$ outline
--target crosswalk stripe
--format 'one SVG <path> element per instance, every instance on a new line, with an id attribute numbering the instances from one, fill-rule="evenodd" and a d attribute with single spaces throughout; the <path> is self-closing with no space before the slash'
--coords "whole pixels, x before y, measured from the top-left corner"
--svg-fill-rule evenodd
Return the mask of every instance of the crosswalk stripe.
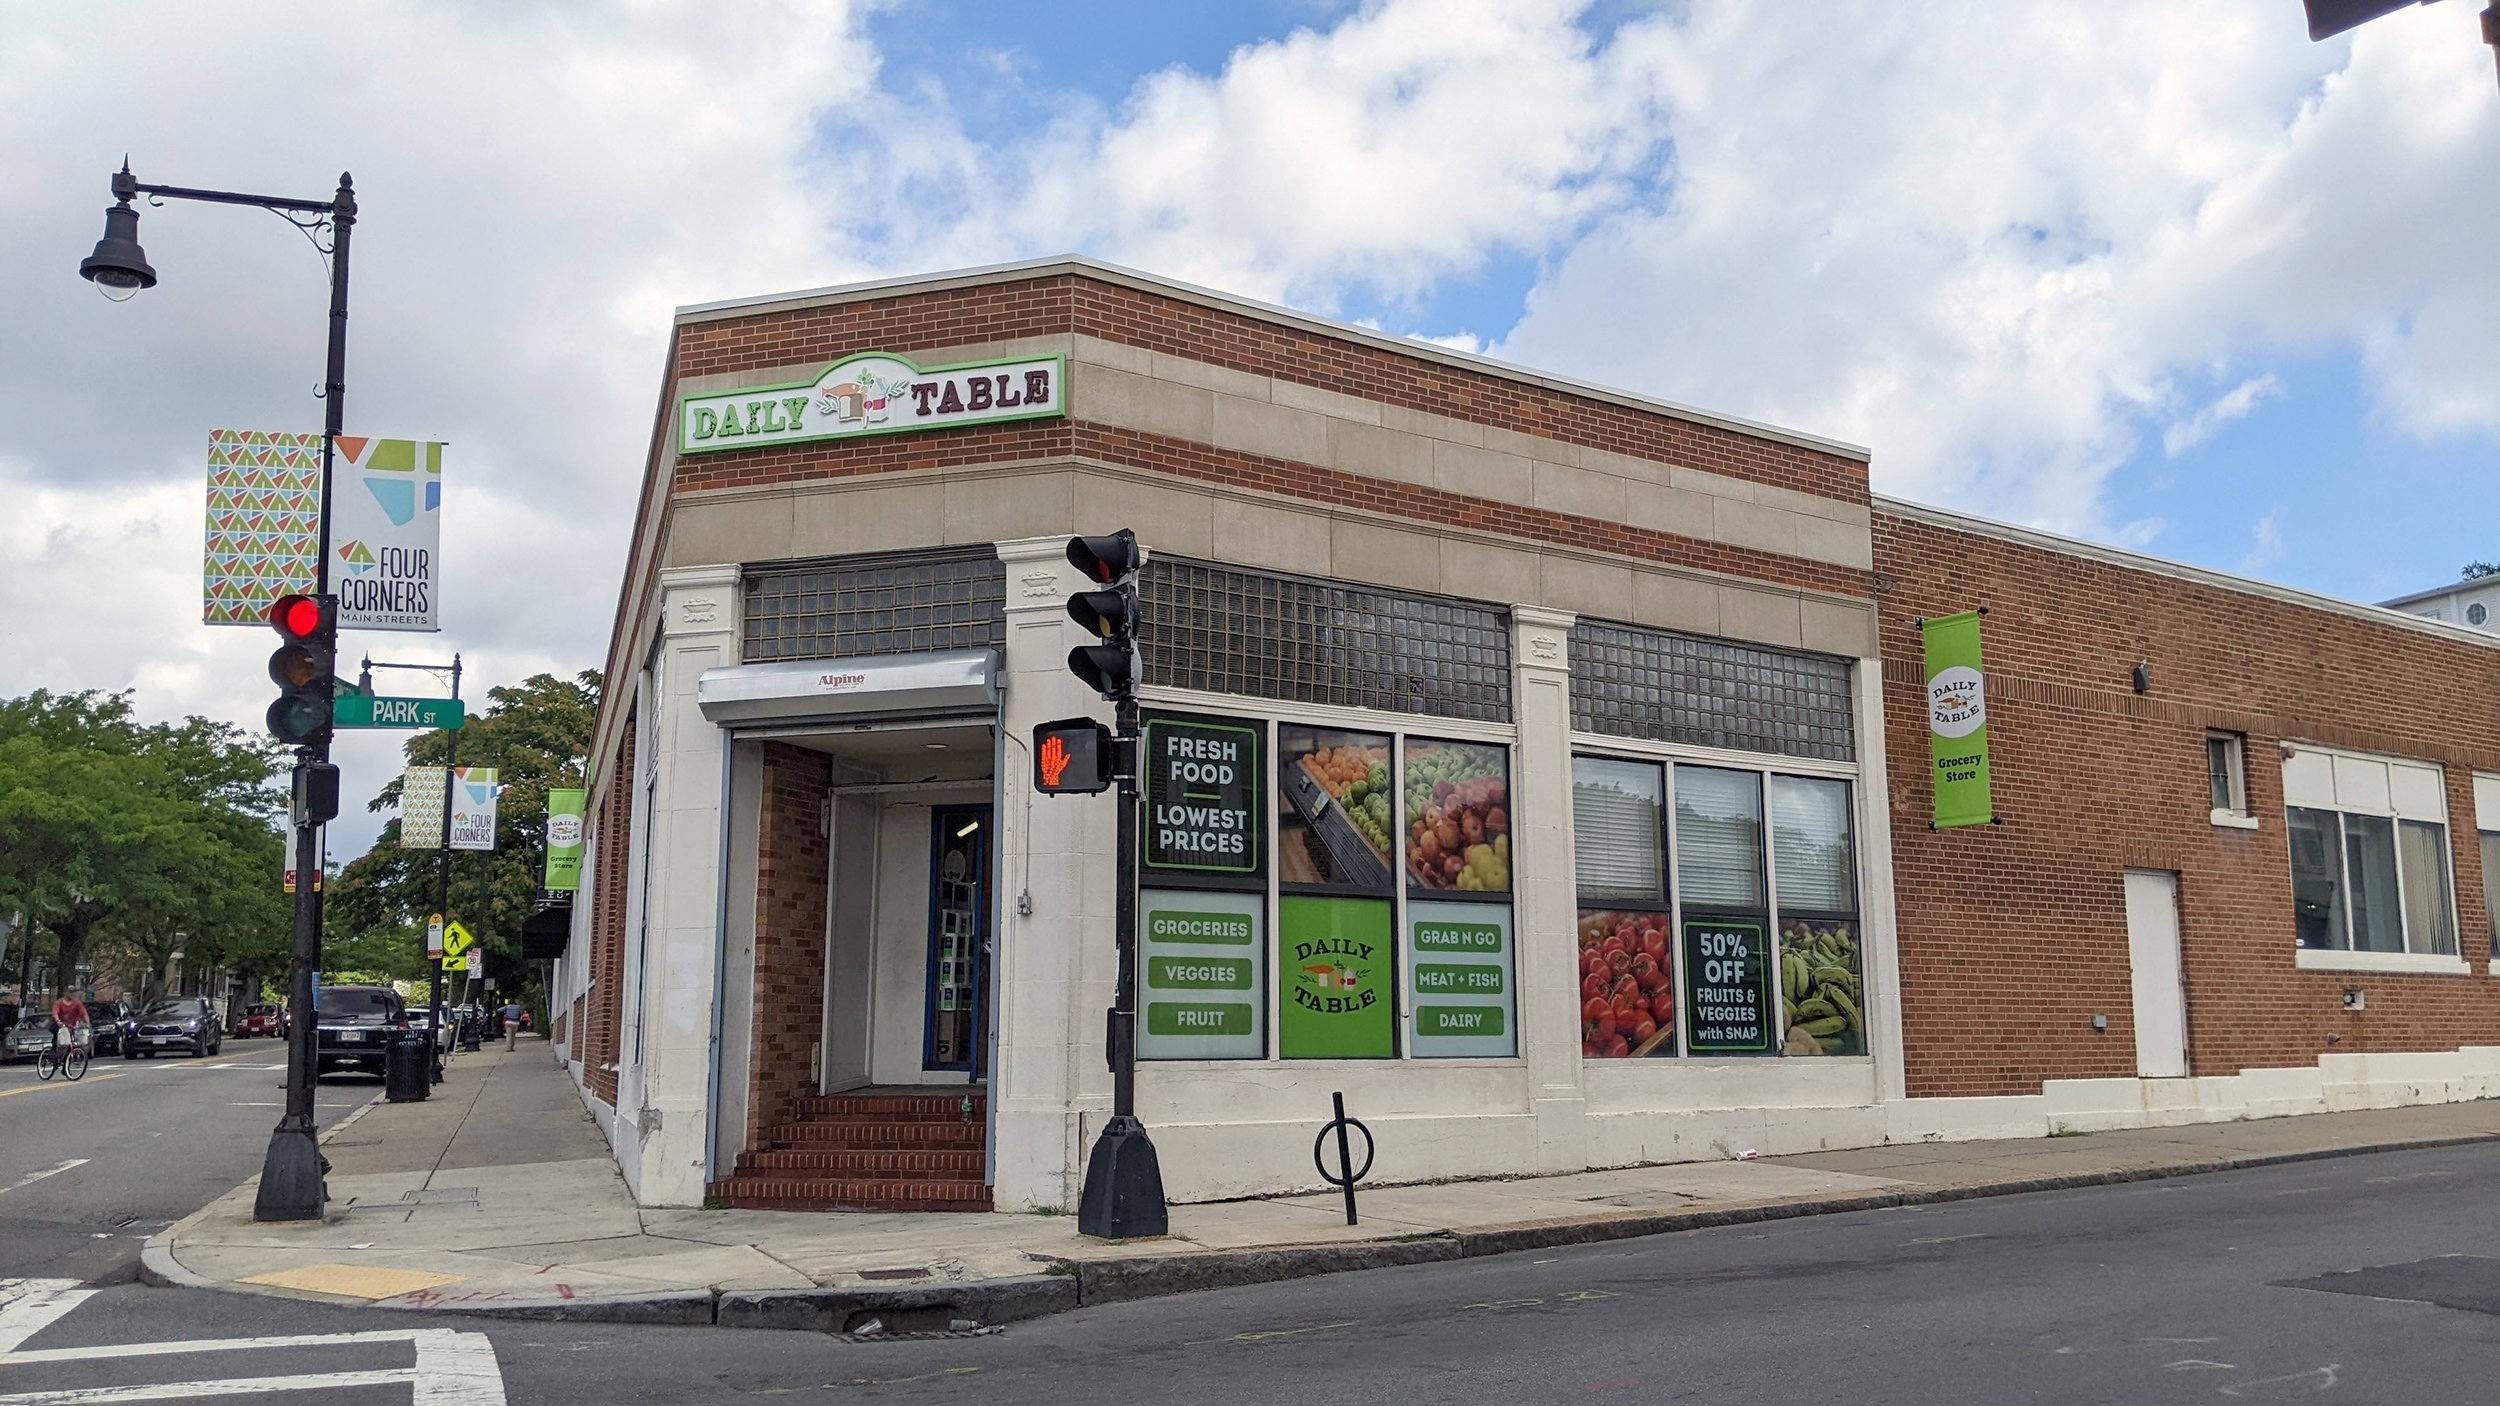
<path id="1" fill-rule="evenodd" d="M 0 1361 L 4 1361 L 25 1341 L 77 1307 L 96 1291 L 78 1287 L 79 1281 L 67 1279 L 0 1279 Z"/>
<path id="2" fill-rule="evenodd" d="M 11 1341 L 5 1337 L 13 1313 L 36 1301 L 31 1296 L 0 1312 L 0 1367 L 53 1363 L 91 1363 L 106 1355 L 115 1360 L 294 1347 L 409 1342 L 415 1351 L 411 1367 L 35 1391 L 0 1395 L 0 1406 L 104 1406 L 108 1403 L 186 1400 L 299 1391 L 325 1391 L 369 1385 L 412 1385 L 412 1406 L 507 1406 L 499 1366 L 490 1340 L 484 1334 L 446 1329 L 424 1329 L 158 1342 L 22 1351 L 15 1348 L 42 1323 Z M 47 1287 L 33 1293 L 74 1296 L 43 1320 L 48 1324 L 94 1291 Z M 67 1285 L 73 1280 L 24 1281 L 45 1286 Z M 0 1281 L 1 1295 L 12 1281 Z"/>
<path id="3" fill-rule="evenodd" d="M 0 1187 L 0 1194 L 22 1188 L 44 1179 L 86 1164 L 91 1159 L 75 1158 L 46 1169 L 26 1174 L 10 1184 Z"/>

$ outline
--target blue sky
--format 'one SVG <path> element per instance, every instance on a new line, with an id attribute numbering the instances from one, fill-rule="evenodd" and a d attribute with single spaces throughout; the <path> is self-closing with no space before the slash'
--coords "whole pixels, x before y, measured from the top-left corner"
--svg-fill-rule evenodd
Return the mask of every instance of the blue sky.
<path id="1" fill-rule="evenodd" d="M 687 304 L 1072 251 L 1609 385 L 1869 446 L 1877 490 L 2369 601 L 2448 582 L 2466 560 L 2500 556 L 2500 259 L 2500 93 L 2471 1 L 2413 7 L 2312 45 L 2290 0 L 1829 0 L 1242 0 L 1238 3 L 1007 4 L 1005 0 L 638 0 L 586 25 L 564 5 L 337 6 L 324 0 L 159 7 L 133 32 L 125 5 L 15 5 L 0 20 L 0 283 L 14 294 L 0 380 L 0 696 L 40 685 L 129 689 L 150 717 L 199 712 L 253 726 L 264 704 L 259 637 L 197 625 L 199 484 L 207 429 L 318 427 L 320 266 L 290 230 L 242 211 L 173 207 L 144 216 L 160 287 L 109 308 L 72 274 L 125 150 L 144 180 L 318 194 L 351 168 L 367 211 L 357 233 L 350 432 L 447 439 L 444 633 L 399 651 L 465 655 L 478 689 L 602 658 L 672 310 Z M 249 74 L 354 71 L 359 99 L 306 123 L 299 91 Z M 357 777 L 387 777 L 397 760 L 380 737 L 345 758 Z"/>

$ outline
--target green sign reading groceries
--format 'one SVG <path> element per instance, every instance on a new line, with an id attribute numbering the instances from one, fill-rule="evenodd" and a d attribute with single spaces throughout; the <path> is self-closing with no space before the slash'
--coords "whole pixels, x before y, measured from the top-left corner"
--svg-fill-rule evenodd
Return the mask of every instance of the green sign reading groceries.
<path id="1" fill-rule="evenodd" d="M 1140 997 L 1143 1017 L 1137 1040 L 1140 1059 L 1258 1058 L 1264 1055 L 1263 894 L 1147 889 L 1142 894 Z"/>

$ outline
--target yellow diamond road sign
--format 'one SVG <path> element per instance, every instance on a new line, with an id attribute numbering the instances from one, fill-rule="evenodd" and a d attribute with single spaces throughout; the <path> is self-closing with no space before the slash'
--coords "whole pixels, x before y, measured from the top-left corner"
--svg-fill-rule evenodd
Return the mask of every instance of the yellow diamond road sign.
<path id="1" fill-rule="evenodd" d="M 475 945 L 475 938 L 462 924 L 455 920 L 446 924 L 444 929 L 443 952 L 446 957 L 458 957 Z"/>

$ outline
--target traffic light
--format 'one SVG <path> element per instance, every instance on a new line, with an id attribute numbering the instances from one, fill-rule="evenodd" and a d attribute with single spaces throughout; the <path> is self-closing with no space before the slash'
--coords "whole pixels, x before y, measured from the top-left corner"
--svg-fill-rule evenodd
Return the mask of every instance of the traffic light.
<path id="1" fill-rule="evenodd" d="M 1102 643 L 1077 646 L 1067 658 L 1072 672 L 1105 699 L 1117 701 L 1133 698 L 1140 680 L 1135 642 L 1140 618 L 1136 576 L 1143 558 L 1134 533 L 1124 528 L 1113 535 L 1071 538 L 1067 548 L 1068 561 L 1089 578 L 1105 588 L 1073 594 L 1066 605 L 1071 617 Z"/>
<path id="2" fill-rule="evenodd" d="M 269 608 L 268 620 L 284 641 L 269 658 L 268 676 L 282 690 L 265 715 L 268 729 L 281 743 L 311 747 L 326 744 L 332 732 L 335 615 L 330 598 L 296 594 L 282 597 Z"/>
<path id="3" fill-rule="evenodd" d="M 1034 730 L 1035 790 L 1043 794 L 1097 794 L 1113 784 L 1113 737 L 1109 728 L 1092 718 L 1073 718 L 1038 724 Z"/>

